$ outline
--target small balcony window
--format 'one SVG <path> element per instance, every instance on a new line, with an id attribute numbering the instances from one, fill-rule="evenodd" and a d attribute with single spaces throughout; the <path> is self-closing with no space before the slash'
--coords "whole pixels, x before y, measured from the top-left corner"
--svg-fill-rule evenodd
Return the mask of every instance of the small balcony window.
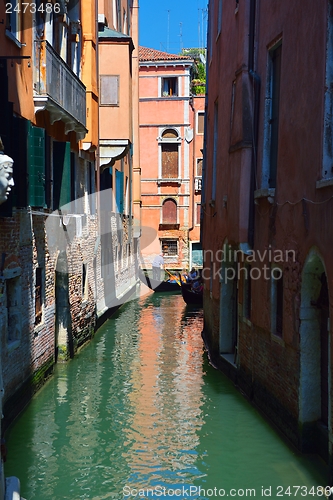
<path id="1" fill-rule="evenodd" d="M 162 240 L 161 240 L 163 256 L 177 256 L 178 254 L 178 240 L 176 239 L 164 239 Z"/>

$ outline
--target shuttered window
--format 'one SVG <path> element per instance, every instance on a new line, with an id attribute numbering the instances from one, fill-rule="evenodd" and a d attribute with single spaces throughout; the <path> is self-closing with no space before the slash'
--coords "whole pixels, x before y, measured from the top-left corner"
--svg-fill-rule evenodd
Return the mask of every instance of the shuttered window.
<path id="1" fill-rule="evenodd" d="M 45 198 L 45 130 L 41 128 L 33 126 L 29 121 L 27 133 L 28 137 L 27 167 L 28 177 L 28 205 L 35 207 L 46 207 Z"/>
<path id="2" fill-rule="evenodd" d="M 119 75 L 101 75 L 100 78 L 100 105 L 105 106 L 119 106 Z"/>
<path id="3" fill-rule="evenodd" d="M 124 176 L 123 172 L 116 170 L 116 198 L 117 210 L 119 213 L 123 213 L 124 207 L 124 180 Z"/>
<path id="4" fill-rule="evenodd" d="M 178 178 L 178 144 L 171 143 L 169 144 L 162 144 L 161 149 L 162 147 L 162 178 L 174 179 Z"/>
<path id="5" fill-rule="evenodd" d="M 71 202 L 71 167 L 70 144 L 69 142 L 58 142 L 54 141 L 53 146 L 53 210 L 58 209 Z"/>
<path id="6" fill-rule="evenodd" d="M 162 209 L 162 219 L 164 224 L 177 224 L 177 205 L 175 201 L 171 199 L 167 199 L 163 204 Z"/>
<path id="7" fill-rule="evenodd" d="M 199 134 L 203 134 L 204 132 L 204 112 L 198 112 L 197 119 L 197 133 Z"/>

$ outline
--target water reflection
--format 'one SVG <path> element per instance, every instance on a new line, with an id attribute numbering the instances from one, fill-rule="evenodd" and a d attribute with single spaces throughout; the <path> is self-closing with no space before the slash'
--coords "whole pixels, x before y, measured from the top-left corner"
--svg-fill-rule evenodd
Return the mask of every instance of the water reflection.
<path id="1" fill-rule="evenodd" d="M 8 442 L 9 456 L 6 465 L 6 475 L 17 474 L 21 480 L 22 496 L 30 500 L 122 499 L 125 485 L 132 491 L 159 487 L 246 488 L 255 487 L 259 497 L 261 487 L 283 485 L 317 485 L 324 481 L 321 471 L 306 458 L 297 457 L 234 388 L 228 380 L 210 367 L 205 357 L 200 333 L 202 329 L 202 312 L 187 310 L 181 296 L 153 294 L 128 304 L 103 326 L 91 344 L 84 348 L 72 362 L 65 366 L 58 365 L 55 375 L 33 400 L 12 429 Z M 203 499 L 212 497 L 201 493 L 191 495 L 192 499 Z M 149 494 L 149 498 L 162 498 L 157 495 Z M 180 498 L 165 494 L 163 498 Z"/>

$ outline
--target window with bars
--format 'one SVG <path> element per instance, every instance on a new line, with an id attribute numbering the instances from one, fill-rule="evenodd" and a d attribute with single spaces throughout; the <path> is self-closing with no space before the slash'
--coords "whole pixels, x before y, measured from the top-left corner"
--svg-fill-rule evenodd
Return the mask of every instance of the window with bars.
<path id="1" fill-rule="evenodd" d="M 161 244 L 162 248 L 163 256 L 174 256 L 178 255 L 178 240 L 176 239 L 163 239 L 162 241 L 161 239 Z"/>

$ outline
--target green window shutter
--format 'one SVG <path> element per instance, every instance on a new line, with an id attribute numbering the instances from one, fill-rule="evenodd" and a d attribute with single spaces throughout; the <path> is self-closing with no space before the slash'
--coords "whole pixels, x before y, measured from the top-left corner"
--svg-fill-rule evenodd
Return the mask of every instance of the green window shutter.
<path id="1" fill-rule="evenodd" d="M 54 141 L 53 146 L 53 209 L 55 210 L 71 202 L 71 166 L 70 143 L 58 142 Z"/>
<path id="2" fill-rule="evenodd" d="M 123 213 L 123 209 L 124 193 L 123 194 L 124 188 L 124 176 L 123 172 L 116 170 L 116 199 L 117 209 L 119 213 Z"/>
<path id="3" fill-rule="evenodd" d="M 28 121 L 28 153 L 27 157 L 28 183 L 28 205 L 36 207 L 45 207 L 45 134 L 45 130 L 34 126 Z"/>

